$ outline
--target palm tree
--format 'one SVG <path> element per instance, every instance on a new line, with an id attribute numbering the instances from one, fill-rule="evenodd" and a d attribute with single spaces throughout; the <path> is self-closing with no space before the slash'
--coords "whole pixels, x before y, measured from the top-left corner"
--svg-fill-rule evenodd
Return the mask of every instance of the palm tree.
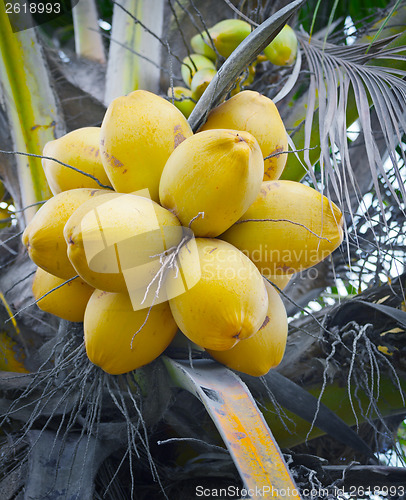
<path id="1" fill-rule="evenodd" d="M 405 495 L 404 443 L 405 391 L 405 172 L 404 133 L 406 103 L 404 22 L 406 7 L 402 2 L 306 2 L 167 0 L 100 2 L 81 0 L 71 12 L 31 29 L 13 32 L 8 16 L 0 13 L 0 122 L 0 173 L 5 189 L 1 209 L 7 211 L 6 227 L 1 229 L 0 286 L 2 332 L 0 364 L 1 448 L 0 490 L 3 498 L 181 498 L 216 497 L 221 487 L 239 499 L 247 488 L 289 489 L 292 498 L 316 488 L 316 499 L 329 493 L 336 499 L 343 489 L 359 498 L 375 493 L 396 498 Z M 20 243 L 20 234 L 40 204 L 51 196 L 39 159 L 46 142 L 80 127 L 99 125 L 110 100 L 140 87 L 167 96 L 167 90 L 180 82 L 182 59 L 191 52 L 190 39 L 225 18 L 246 19 L 254 31 L 227 59 L 218 59 L 218 72 L 188 119 L 194 131 L 203 123 L 209 110 L 232 92 L 241 74 L 243 86 L 248 67 L 287 22 L 296 29 L 300 53 L 293 66 L 281 67 L 260 60 L 251 88 L 271 97 L 277 105 L 290 137 L 289 161 L 281 178 L 299 181 L 319 189 L 340 207 L 345 216 L 345 242 L 326 260 L 295 277 L 281 293 L 291 319 L 286 354 L 281 364 L 260 379 L 230 371 L 190 345 L 172 345 L 157 361 L 123 376 L 111 376 L 90 363 L 83 348 L 83 325 L 60 320 L 36 308 L 30 284 L 35 268 Z"/>

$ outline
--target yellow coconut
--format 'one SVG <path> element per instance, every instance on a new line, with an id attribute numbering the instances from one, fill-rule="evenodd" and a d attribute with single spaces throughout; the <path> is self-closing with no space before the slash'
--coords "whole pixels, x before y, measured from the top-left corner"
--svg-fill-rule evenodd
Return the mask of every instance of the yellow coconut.
<path id="1" fill-rule="evenodd" d="M 68 245 L 68 257 L 79 275 L 89 284 L 95 288 L 112 292 L 121 292 L 128 291 L 133 299 L 136 290 L 142 290 L 142 299 L 147 290 L 147 286 L 151 283 L 161 267 L 159 255 L 180 242 L 182 237 L 182 229 L 178 220 L 174 215 L 151 200 L 131 194 L 109 193 L 99 199 L 91 200 L 76 211 L 67 222 L 64 231 L 65 238 Z M 142 308 L 150 304 L 156 290 L 157 280 L 149 295 Z"/>
<path id="2" fill-rule="evenodd" d="M 177 86 L 172 88 L 168 88 L 168 92 L 167 93 L 169 98 L 174 99 L 173 104 L 179 109 L 186 118 L 188 118 L 196 105 L 196 103 L 192 96 L 192 91 L 184 87 Z"/>
<path id="3" fill-rule="evenodd" d="M 287 314 L 283 303 L 277 291 L 270 284 L 265 281 L 268 297 L 268 308 L 265 320 L 260 329 L 253 335 L 247 339 L 242 340 L 235 346 L 229 350 L 225 351 L 220 351 L 208 350 L 211 356 L 218 361 L 232 369 L 245 373 L 252 376 L 263 376 L 272 368 L 276 367 L 281 361 L 285 351 L 288 329 Z"/>
<path id="4" fill-rule="evenodd" d="M 213 62 L 205 56 L 198 54 L 192 54 L 184 58 L 182 62 L 181 71 L 182 77 L 186 85 L 190 87 L 193 77 L 197 71 L 201 70 L 205 68 L 210 68 L 215 70 L 215 66 Z"/>
<path id="5" fill-rule="evenodd" d="M 136 192 L 145 189 L 149 189 L 149 195 L 154 201 L 158 201 L 159 182 L 164 165 L 174 149 L 188 137 L 192 136 L 192 131 L 185 117 L 176 107 L 163 98 L 143 90 L 138 90 L 125 97 L 117 98 L 109 105 L 101 127 L 101 144 L 100 148 L 104 167 L 109 178 L 116 191 L 124 193 Z"/>
<path id="6" fill-rule="evenodd" d="M 289 181 L 265 181 L 256 200 L 238 222 L 220 237 L 245 252 L 258 268 L 262 274 L 267 275 L 291 274 L 303 270 L 316 264 L 324 259 L 341 244 L 343 236 L 343 221 L 342 214 L 338 207 L 315 189 L 297 182 Z"/>
<path id="7" fill-rule="evenodd" d="M 248 131 L 257 139 L 264 158 L 274 155 L 264 161 L 264 169 L 263 180 L 275 180 L 279 178 L 286 164 L 287 154 L 279 154 L 288 149 L 287 134 L 278 110 L 272 100 L 254 91 L 246 90 L 237 94 L 211 111 L 206 122 L 199 131 L 222 128 Z"/>
<path id="8" fill-rule="evenodd" d="M 102 185 L 107 186 L 111 186 L 108 178 L 103 166 L 99 149 L 100 135 L 101 127 L 86 127 L 77 129 L 69 133 L 58 139 L 48 142 L 45 146 L 43 152 L 43 156 L 54 158 L 81 171 L 91 175 L 99 180 Z M 79 188 L 100 188 L 100 185 L 90 177 L 75 171 L 52 160 L 48 159 L 42 159 L 43 168 L 49 185 L 53 194 L 57 194 L 63 191 Z"/>
<path id="9" fill-rule="evenodd" d="M 228 243 L 215 239 L 198 238 L 193 242 L 197 249 L 195 261 L 181 266 L 178 276 L 169 283 L 170 306 L 176 322 L 183 333 L 193 342 L 207 349 L 224 350 L 230 349 L 241 340 L 254 334 L 261 326 L 265 319 L 268 301 L 264 280 L 250 260 L 241 252 Z M 177 295 L 176 282 L 186 281 L 196 284 L 183 293 Z M 190 248 L 183 246 L 180 255 L 180 261 L 189 259 Z"/>
<path id="10" fill-rule="evenodd" d="M 82 322 L 84 317 L 85 308 L 94 290 L 94 289 L 78 277 L 66 283 L 65 280 L 52 275 L 40 268 L 38 268 L 35 274 L 32 287 L 35 299 L 38 300 L 46 294 L 46 296 L 37 302 L 38 307 L 43 310 L 64 319 L 74 322 Z M 52 290 L 57 287 L 61 287 L 54 290 Z"/>
<path id="11" fill-rule="evenodd" d="M 290 26 L 286 25 L 284 27 L 268 46 L 264 49 L 264 53 L 267 59 L 275 65 L 284 66 L 292 65 L 296 59 L 298 47 L 298 43 L 296 35 L 293 29 Z"/>
<path id="12" fill-rule="evenodd" d="M 63 234 L 63 229 L 68 219 L 79 206 L 86 201 L 101 194 L 109 193 L 105 190 L 96 190 L 88 188 L 82 188 L 62 192 L 49 199 L 38 211 L 28 225 L 23 233 L 22 240 L 28 251 L 30 257 L 37 265 L 53 275 L 66 279 L 70 278 L 77 274 L 69 260 L 67 254 L 67 246 Z"/>
<path id="13" fill-rule="evenodd" d="M 172 211 L 186 228 L 190 225 L 196 236 L 217 236 L 227 229 L 245 212 L 255 199 L 261 186 L 263 167 L 262 155 L 256 139 L 249 133 L 230 130 L 212 130 L 196 134 L 185 141 L 174 151 L 165 166 L 160 183 L 160 200 L 162 205 Z"/>
<path id="14" fill-rule="evenodd" d="M 168 302 L 164 302 L 154 306 L 150 309 L 134 310 L 130 299 L 126 294 L 111 293 L 95 290 L 87 306 L 84 321 L 84 335 L 86 351 L 90 361 L 108 373 L 115 375 L 125 373 L 136 369 L 153 361 L 165 350 L 176 334 L 177 326 L 172 316 Z"/>

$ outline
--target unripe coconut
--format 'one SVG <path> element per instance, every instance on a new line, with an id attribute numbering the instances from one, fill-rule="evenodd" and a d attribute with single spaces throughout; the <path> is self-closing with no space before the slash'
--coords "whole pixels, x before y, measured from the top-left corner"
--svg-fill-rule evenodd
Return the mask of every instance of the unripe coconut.
<path id="1" fill-rule="evenodd" d="M 254 91 L 246 90 L 237 94 L 211 111 L 208 116 L 206 123 L 201 127 L 200 131 L 215 129 L 230 129 L 247 131 L 257 139 L 264 158 L 270 155 L 277 155 L 264 160 L 264 167 L 263 180 L 275 180 L 279 178 L 285 166 L 287 159 L 287 154 L 281 154 L 288 149 L 288 141 L 286 131 L 278 110 L 272 100 Z"/>
<path id="2" fill-rule="evenodd" d="M 261 151 L 255 138 L 250 133 L 231 130 L 212 130 L 196 134 L 185 141 L 177 148 L 166 163 L 160 182 L 160 204 L 172 211 L 186 228 L 190 225 L 196 236 L 217 236 L 226 230 L 245 212 L 255 199 L 260 189 L 263 172 L 263 161 Z"/>
<path id="3" fill-rule="evenodd" d="M 0 208 L 0 229 L 7 227 L 10 227 L 12 224 L 11 215 L 13 214 L 7 209 Z"/>
<path id="4" fill-rule="evenodd" d="M 150 309 L 134 310 L 130 299 L 127 294 L 111 293 L 95 290 L 87 306 L 84 321 L 84 336 L 86 351 L 91 362 L 100 367 L 106 372 L 115 375 L 129 372 L 147 364 L 157 358 L 168 346 L 176 334 L 177 326 L 172 316 L 168 302 L 164 302 L 154 306 Z"/>
<path id="5" fill-rule="evenodd" d="M 192 95 L 195 100 L 199 100 L 209 84 L 212 80 L 216 74 L 216 70 L 211 68 L 204 68 L 195 73 L 191 82 L 191 87 Z"/>
<path id="6" fill-rule="evenodd" d="M 147 91 L 138 90 L 125 97 L 115 98 L 108 108 L 101 127 L 101 144 L 100 148 L 104 167 L 111 182 L 117 192 L 128 193 L 148 189 L 150 198 L 158 202 L 159 182 L 163 168 L 167 160 L 176 147 L 185 139 L 193 134 L 191 129 L 185 117 L 176 107 L 166 100 Z"/>
<path id="7" fill-rule="evenodd" d="M 252 31 L 251 25 L 242 20 L 232 19 L 227 19 L 218 23 L 208 30 L 215 46 L 220 55 L 226 58 L 230 56 L 231 54 L 237 47 Z M 203 33 L 203 41 L 210 45 L 209 37 L 207 33 Z"/>
<path id="8" fill-rule="evenodd" d="M 86 127 L 77 129 L 65 135 L 58 139 L 48 142 L 43 149 L 43 156 L 51 157 L 78 169 L 93 176 L 99 180 L 102 185 L 107 186 L 111 185 L 103 166 L 99 149 L 100 135 L 101 127 Z M 96 181 L 89 177 L 49 159 L 42 159 L 42 164 L 48 183 L 53 194 L 57 194 L 63 191 L 79 188 L 88 188 L 99 189 L 100 185 Z"/>
<path id="9" fill-rule="evenodd" d="M 184 87 L 176 86 L 178 87 L 168 88 L 167 94 L 170 98 L 174 100 L 173 103 L 182 113 L 187 119 L 195 107 L 196 103 L 192 95 L 192 91 Z"/>
<path id="10" fill-rule="evenodd" d="M 303 270 L 316 264 L 332 253 L 341 244 L 343 237 L 343 220 L 342 213 L 336 205 L 311 187 L 292 181 L 265 181 L 256 200 L 238 222 L 220 237 L 245 252 L 258 268 L 262 274 L 267 275 L 291 274 Z"/>
<path id="11" fill-rule="evenodd" d="M 207 349 L 224 350 L 230 349 L 241 340 L 249 337 L 259 330 L 265 319 L 268 306 L 267 294 L 263 278 L 249 259 L 241 252 L 231 245 L 223 241 L 215 239 L 197 238 L 195 242 L 197 249 L 197 257 L 194 262 L 182 268 L 177 279 L 170 281 L 170 286 L 175 288 L 176 282 L 185 280 L 196 284 L 182 294 L 173 293 L 169 301 L 174 318 L 181 331 L 193 342 Z M 187 244 L 180 250 L 180 259 L 187 258 L 191 254 Z"/>
<path id="12" fill-rule="evenodd" d="M 224 351 L 220 351 L 208 350 L 211 356 L 218 361 L 232 369 L 257 377 L 265 375 L 272 368 L 276 367 L 282 360 L 285 351 L 288 329 L 287 314 L 283 303 L 279 295 L 272 285 L 265 281 L 268 298 L 268 309 L 264 323 L 256 333 L 247 339 L 242 340 L 230 350 Z"/>
<path id="13" fill-rule="evenodd" d="M 112 292 L 129 292 L 135 309 L 137 300 L 142 301 L 147 291 L 147 286 L 151 283 L 161 267 L 159 255 L 181 242 L 183 232 L 178 219 L 170 212 L 151 200 L 131 194 L 109 193 L 99 199 L 91 200 L 74 213 L 66 223 L 64 234 L 68 247 L 68 256 L 79 275 L 89 284 L 95 288 Z M 146 307 L 151 304 L 156 288 L 152 288 L 143 305 L 139 303 L 138 307 Z"/>
<path id="14" fill-rule="evenodd" d="M 96 190 L 88 188 L 80 188 L 61 192 L 48 200 L 38 211 L 25 229 L 22 238 L 23 243 L 27 248 L 30 257 L 36 265 L 48 272 L 58 277 L 66 279 L 73 277 L 77 274 L 67 256 L 67 246 L 63 234 L 63 230 L 67 221 L 77 208 L 82 204 L 92 198 L 110 192 L 106 190 Z"/>
<path id="15" fill-rule="evenodd" d="M 190 44 L 195 53 L 198 54 L 203 55 L 213 61 L 216 61 L 217 57 L 215 50 L 213 48 L 213 44 L 209 39 L 206 33 L 199 33 L 194 36 L 190 39 Z"/>
<path id="16" fill-rule="evenodd" d="M 38 307 L 42 310 L 57 316 L 63 319 L 74 322 L 82 322 L 84 318 L 85 308 L 94 290 L 92 287 L 79 278 L 74 279 L 66 283 L 65 280 L 52 275 L 40 268 L 37 268 L 33 282 L 32 288 L 35 299 L 38 300 L 46 294 L 46 296 L 37 302 Z"/>
<path id="17" fill-rule="evenodd" d="M 297 56 L 298 44 L 296 35 L 293 29 L 286 24 L 280 32 L 264 50 L 264 53 L 267 59 L 275 65 L 282 66 L 288 66 L 293 64 Z"/>
<path id="18" fill-rule="evenodd" d="M 186 85 L 190 87 L 193 77 L 197 71 L 201 70 L 205 68 L 210 68 L 215 70 L 215 66 L 213 62 L 205 56 L 198 54 L 192 54 L 184 58 L 182 62 L 181 71 L 182 77 Z"/>

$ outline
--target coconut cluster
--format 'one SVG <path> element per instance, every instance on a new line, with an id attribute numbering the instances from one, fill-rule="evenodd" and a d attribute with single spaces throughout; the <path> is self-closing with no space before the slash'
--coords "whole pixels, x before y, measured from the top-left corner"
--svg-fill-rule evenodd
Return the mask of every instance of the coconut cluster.
<path id="1" fill-rule="evenodd" d="M 342 215 L 336 206 L 314 189 L 295 182 L 278 180 L 286 163 L 287 135 L 277 109 L 270 99 L 253 91 L 242 91 L 213 110 L 202 128 L 194 134 L 182 113 L 168 101 L 149 92 L 140 90 L 114 100 L 108 108 L 101 127 L 79 129 L 47 144 L 44 149 L 43 168 L 54 196 L 43 205 L 24 231 L 23 240 L 31 258 L 39 266 L 32 286 L 39 307 L 64 319 L 84 322 L 84 340 L 89 359 L 110 374 L 125 373 L 151 362 L 169 346 L 178 330 L 217 360 L 234 369 L 256 376 L 263 375 L 282 360 L 287 336 L 287 317 L 281 298 L 270 282 L 283 289 L 293 274 L 315 264 L 331 253 L 342 241 Z"/>
<path id="2" fill-rule="evenodd" d="M 181 69 L 182 79 L 187 87 L 177 86 L 168 89 L 168 96 L 173 100 L 176 107 L 181 110 L 186 118 L 190 115 L 198 101 L 209 84 L 216 74 L 217 69 L 252 31 L 251 25 L 245 21 L 234 19 L 226 19 L 216 24 L 204 32 L 196 34 L 189 42 L 194 52 L 183 59 Z M 273 64 L 279 66 L 289 66 L 293 64 L 297 56 L 298 44 L 295 32 L 289 25 L 285 25 L 280 32 L 238 79 L 230 95 L 234 95 L 252 84 L 255 78 L 258 63 L 268 60 Z"/>

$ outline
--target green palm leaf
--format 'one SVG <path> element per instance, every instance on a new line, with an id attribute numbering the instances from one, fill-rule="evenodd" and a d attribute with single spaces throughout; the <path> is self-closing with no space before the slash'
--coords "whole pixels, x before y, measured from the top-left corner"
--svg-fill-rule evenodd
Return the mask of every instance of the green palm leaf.
<path id="1" fill-rule="evenodd" d="M 56 135 L 64 132 L 64 123 L 59 111 L 59 105 L 52 90 L 48 71 L 36 33 L 33 29 L 25 30 L 14 34 L 7 16 L 3 8 L 0 12 L 0 88 L 1 96 L 6 108 L 14 146 L 17 151 L 25 151 L 40 155 L 46 142 L 55 139 Z M 22 205 L 26 206 L 50 197 L 50 193 L 41 164 L 40 159 L 20 156 L 16 160 Z M 27 220 L 35 214 L 36 209 L 26 210 L 24 215 Z"/>

